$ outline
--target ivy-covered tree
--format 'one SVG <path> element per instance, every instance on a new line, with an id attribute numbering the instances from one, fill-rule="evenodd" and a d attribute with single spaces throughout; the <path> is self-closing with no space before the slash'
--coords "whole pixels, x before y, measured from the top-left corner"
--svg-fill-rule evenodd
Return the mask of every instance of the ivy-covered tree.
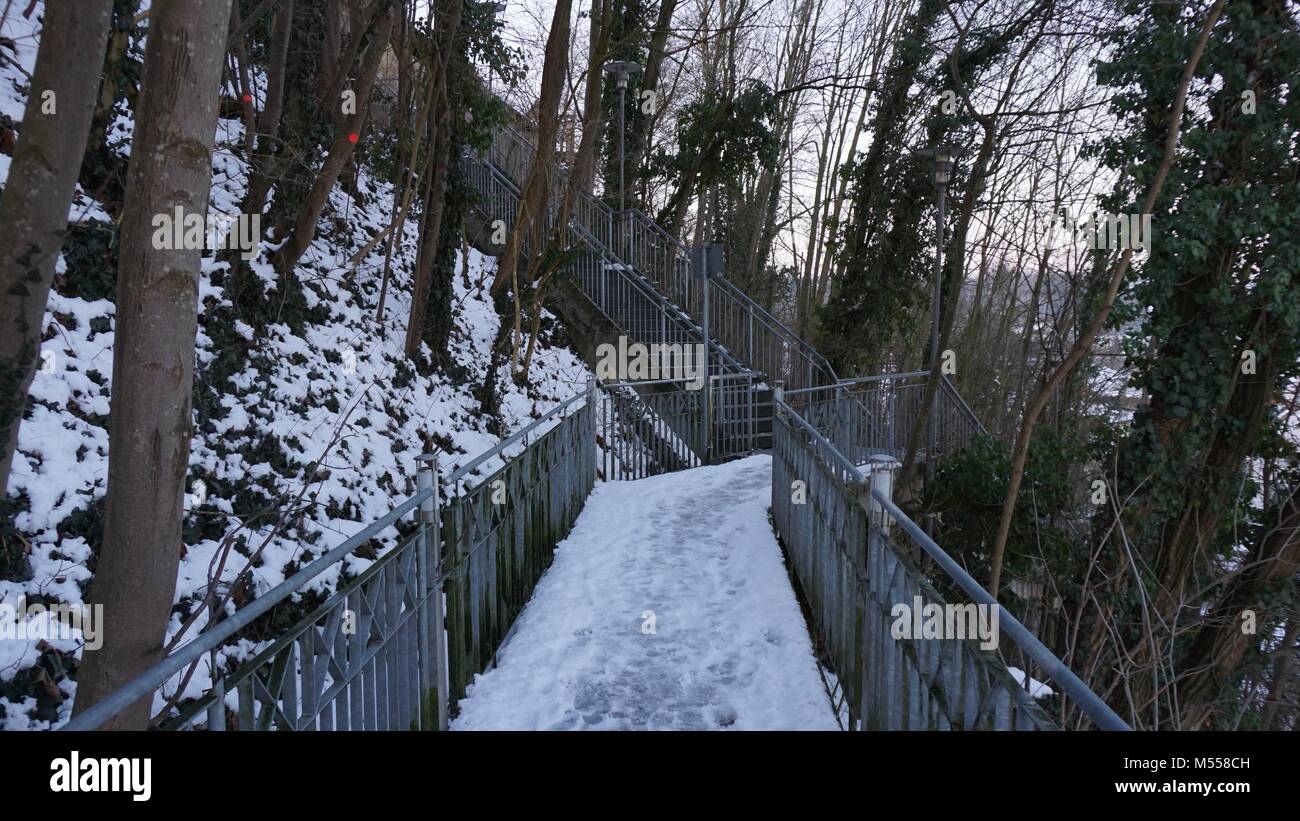
<path id="1" fill-rule="evenodd" d="M 772 127 L 776 116 L 776 102 L 772 90 L 762 81 L 748 80 L 741 84 L 739 92 L 728 100 L 716 94 L 708 94 L 686 106 L 679 117 L 678 135 L 675 153 L 659 152 L 654 159 L 653 173 L 666 177 L 674 186 L 672 195 L 657 219 L 673 235 L 679 235 L 690 203 L 696 192 L 709 186 L 737 179 L 757 164 L 768 167 L 775 163 L 778 143 Z"/>
<path id="2" fill-rule="evenodd" d="M 1114 514 L 1100 521 L 1112 614 L 1094 617 L 1089 637 L 1098 666 L 1127 681 L 1106 681 L 1114 706 L 1142 726 L 1194 729 L 1215 723 L 1224 696 L 1238 697 L 1247 660 L 1260 655 L 1296 600 L 1300 547 L 1295 451 L 1283 435 L 1280 398 L 1300 377 L 1300 232 L 1300 168 L 1295 161 L 1300 114 L 1293 69 L 1300 64 L 1300 43 L 1293 9 L 1284 0 L 1227 3 L 1195 70 L 1176 157 L 1154 208 L 1151 252 L 1126 285 L 1111 321 L 1125 331 L 1133 384 L 1149 398 L 1115 448 Z M 1205 5 L 1125 4 L 1133 20 L 1109 36 L 1114 56 L 1098 65 L 1098 81 L 1118 90 L 1112 104 L 1124 127 L 1098 147 L 1101 161 L 1124 174 L 1106 208 L 1119 213 L 1131 211 L 1157 169 L 1168 123 L 1150 101 L 1172 98 L 1185 63 L 1169 56 L 1187 54 L 1207 13 Z M 1251 466 L 1265 459 L 1289 466 L 1266 492 L 1252 478 Z M 1243 630 L 1241 614 L 1249 609 L 1257 621 L 1254 634 Z"/>

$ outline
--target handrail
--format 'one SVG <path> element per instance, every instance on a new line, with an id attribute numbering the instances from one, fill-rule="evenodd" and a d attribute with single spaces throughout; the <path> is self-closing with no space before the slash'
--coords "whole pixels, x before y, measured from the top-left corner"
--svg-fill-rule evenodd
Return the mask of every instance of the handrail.
<path id="1" fill-rule="evenodd" d="M 838 378 L 827 360 L 810 344 L 751 298 L 741 289 L 727 280 L 710 276 L 704 281 L 722 296 L 735 302 L 758 322 L 760 326 L 798 353 L 806 363 L 797 367 L 797 373 L 807 371 L 810 379 L 814 370 L 821 374 L 825 382 L 837 382 Z M 682 307 L 690 308 L 696 285 L 689 272 L 689 253 L 684 245 L 640 209 L 632 208 L 616 212 L 585 189 L 578 189 L 579 198 L 612 221 L 617 220 L 622 224 L 633 222 L 665 243 L 677 259 L 677 263 L 685 268 L 685 281 L 661 283 L 678 292 L 667 294 L 670 304 L 682 304 L 675 296 L 681 296 L 685 301 Z M 523 175 L 536 151 L 532 141 L 509 126 L 504 126 L 498 131 L 489 154 L 489 165 L 504 159 L 511 159 L 513 167 L 505 170 Z M 621 254 L 588 231 L 588 244 L 594 245 L 620 263 L 624 262 Z M 560 180 L 567 179 L 567 171 L 552 160 L 552 169 Z M 713 339 L 712 344 L 720 350 L 727 350 L 721 340 Z M 639 271 L 640 275 L 653 283 L 651 272 Z M 498 150 L 496 141 L 499 136 L 508 146 Z M 768 374 L 769 378 L 783 378 L 783 374 Z M 664 271 L 664 276 L 672 277 L 672 271 Z M 499 159 L 498 154 L 506 155 Z"/>
<path id="2" fill-rule="evenodd" d="M 941 373 L 942 385 L 943 389 L 948 396 L 956 401 L 961 409 L 965 414 L 975 425 L 982 434 L 988 436 L 988 431 L 948 377 Z"/>
<path id="3" fill-rule="evenodd" d="M 779 396 L 773 396 L 774 406 L 785 410 L 793 421 L 825 449 L 825 455 L 838 464 L 839 468 L 845 472 L 845 478 L 857 484 L 863 484 L 866 480 L 865 474 L 849 459 L 824 435 L 813 425 L 806 420 Z"/>
<path id="4" fill-rule="evenodd" d="M 1041 667 L 1045 675 L 1053 680 L 1078 704 L 1080 708 L 1100 729 L 1116 731 L 1133 729 L 1099 697 L 1017 619 L 977 582 L 885 494 L 879 488 L 873 488 L 870 495 L 903 529 L 976 603 L 999 608 L 999 629 L 1004 632 Z"/>
<path id="5" fill-rule="evenodd" d="M 57 729 L 74 731 L 94 729 L 110 718 L 151 693 L 178 672 L 218 647 L 261 616 L 288 598 L 330 567 L 350 554 L 436 494 L 436 488 L 417 492 L 396 505 L 393 509 L 336 547 L 319 557 L 249 604 L 202 633 L 88 709 Z M 453 471 L 448 480 L 453 486 L 475 468 L 526 436 L 543 423 L 570 407 L 578 400 L 591 397 L 590 390 L 584 390 L 554 407 L 522 429 Z"/>
<path id="6" fill-rule="evenodd" d="M 670 322 L 678 329 L 703 341 L 704 337 L 703 330 L 695 322 L 688 313 L 666 296 L 632 266 L 622 261 L 604 241 L 579 220 L 571 219 L 567 227 L 570 233 L 583 243 L 605 264 L 615 267 L 622 278 L 643 298 L 654 304 L 664 316 L 666 322 Z M 743 372 L 748 370 L 738 357 L 715 340 L 710 340 L 712 352 L 719 366 L 729 372 Z M 585 192 L 579 191 L 580 195 L 602 213 L 612 214 L 608 207 Z M 489 161 L 485 165 L 490 169 L 492 177 L 497 179 L 503 176 Z M 519 196 L 515 187 L 511 185 L 506 193 L 515 201 Z M 513 135 L 516 142 L 523 139 L 517 135 Z"/>
<path id="7" fill-rule="evenodd" d="M 786 391 L 786 396 L 795 395 L 841 387 L 892 380 L 897 380 L 921 377 L 928 377 L 930 371 L 917 371 L 904 373 L 887 373 L 861 377 L 846 378 L 838 380 L 833 384 L 812 386 Z"/>
<path id="8" fill-rule="evenodd" d="M 502 440 L 492 448 L 459 467 L 450 474 L 447 481 L 453 485 L 462 479 L 470 472 L 489 459 L 499 454 L 505 449 L 524 438 L 540 425 L 568 408 L 578 400 L 588 398 L 590 394 L 588 390 L 584 390 L 552 408 L 522 429 Z"/>
<path id="9" fill-rule="evenodd" d="M 831 377 L 831 381 L 836 382 L 841 381 L 827 359 L 810 343 L 805 340 L 750 297 L 740 288 L 726 278 L 710 277 L 711 282 L 749 305 L 765 325 L 797 346 Z"/>
<path id="10" fill-rule="evenodd" d="M 977 604 L 999 607 L 999 627 L 1034 661 L 1040 665 L 1045 675 L 1059 684 L 1063 690 L 1098 727 L 1104 730 L 1130 730 L 1130 726 L 1125 722 L 1017 619 L 977 582 L 879 488 L 871 487 L 869 495 Z M 816 442 L 823 457 L 844 473 L 844 480 L 866 488 L 867 475 L 838 449 L 834 443 L 786 402 L 783 396 L 776 396 L 773 400 L 776 407 Z"/>
<path id="11" fill-rule="evenodd" d="M 397 505 L 388 513 L 340 545 L 321 556 L 263 595 L 165 658 L 85 711 L 57 729 L 73 731 L 94 729 L 113 716 L 150 694 L 182 669 L 217 647 L 333 565 L 434 495 L 433 489 L 418 492 Z"/>

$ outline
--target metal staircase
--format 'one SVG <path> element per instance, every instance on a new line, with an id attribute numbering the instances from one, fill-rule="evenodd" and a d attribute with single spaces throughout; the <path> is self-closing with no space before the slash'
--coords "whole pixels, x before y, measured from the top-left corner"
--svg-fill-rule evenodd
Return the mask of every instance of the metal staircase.
<path id="1" fill-rule="evenodd" d="M 800 404 L 832 409 L 861 441 L 857 450 L 863 458 L 880 453 L 901 457 L 907 435 L 894 412 L 902 396 L 913 412 L 902 415 L 910 426 L 928 373 L 882 376 L 842 381 L 826 359 L 816 349 L 724 277 L 695 273 L 687 247 L 638 209 L 616 212 L 587 190 L 578 189 L 562 232 L 570 247 L 582 250 L 568 269 L 585 298 L 627 339 L 644 344 L 684 345 L 705 352 L 710 383 L 709 409 L 726 424 L 714 424 L 709 453 L 699 453 L 702 460 L 771 447 L 774 387 L 781 387 L 790 398 L 801 394 Z M 465 152 L 461 165 L 486 223 L 512 230 L 519 211 L 520 196 L 536 154 L 534 144 L 509 126 L 499 129 L 486 153 Z M 964 445 L 982 427 L 945 377 L 933 423 L 941 433 L 937 453 Z M 554 233 L 568 182 L 568 169 L 554 161 L 548 173 L 547 234 Z M 681 430 L 682 438 L 692 442 L 696 433 Z M 535 249 L 524 247 L 523 258 Z M 655 387 L 639 388 L 643 395 Z"/>

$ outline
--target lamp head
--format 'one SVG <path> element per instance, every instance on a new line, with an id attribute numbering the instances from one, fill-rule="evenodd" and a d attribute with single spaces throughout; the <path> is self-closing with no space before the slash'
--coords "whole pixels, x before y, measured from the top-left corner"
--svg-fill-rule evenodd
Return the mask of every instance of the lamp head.
<path id="1" fill-rule="evenodd" d="M 628 61 L 613 61 L 603 65 L 603 70 L 607 73 L 613 75 L 619 88 L 626 88 L 628 75 L 632 73 L 639 73 L 641 69 L 640 65 L 634 62 Z"/>
<path id="2" fill-rule="evenodd" d="M 917 155 L 927 157 L 932 160 L 932 180 L 936 186 L 943 187 L 948 185 L 951 181 L 953 169 L 957 158 L 963 153 L 961 149 L 955 146 L 945 144 L 930 148 L 918 150 Z"/>

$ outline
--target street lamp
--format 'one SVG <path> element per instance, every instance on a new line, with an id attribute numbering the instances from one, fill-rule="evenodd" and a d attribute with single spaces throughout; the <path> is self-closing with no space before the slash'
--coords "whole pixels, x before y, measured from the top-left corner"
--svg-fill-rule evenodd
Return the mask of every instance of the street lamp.
<path id="1" fill-rule="evenodd" d="M 620 215 L 625 209 L 625 179 L 624 164 L 625 154 L 624 150 L 625 130 L 625 99 L 628 77 L 632 73 L 637 73 L 642 70 L 638 63 L 627 61 L 613 61 L 604 65 L 603 70 L 614 77 L 619 91 L 619 193 Z"/>
<path id="2" fill-rule="evenodd" d="M 930 368 L 937 367 L 939 339 L 939 324 L 943 255 L 946 208 L 946 191 L 951 179 L 956 157 L 960 154 L 960 149 L 949 145 L 941 145 L 933 148 L 922 149 L 916 152 L 918 156 L 927 157 L 932 160 L 931 178 L 938 192 L 938 201 L 936 247 L 933 282 L 931 339 L 930 350 Z"/>
<path id="3" fill-rule="evenodd" d="M 929 361 L 930 377 L 934 382 L 927 427 L 926 474 L 927 483 L 933 479 L 935 458 L 938 397 L 939 361 L 941 292 L 946 206 L 946 190 L 951 181 L 956 158 L 960 155 L 961 149 L 951 145 L 940 145 L 916 151 L 918 156 L 927 157 L 932 160 L 931 178 L 937 190 L 937 226 L 931 312 L 932 317 Z"/>

